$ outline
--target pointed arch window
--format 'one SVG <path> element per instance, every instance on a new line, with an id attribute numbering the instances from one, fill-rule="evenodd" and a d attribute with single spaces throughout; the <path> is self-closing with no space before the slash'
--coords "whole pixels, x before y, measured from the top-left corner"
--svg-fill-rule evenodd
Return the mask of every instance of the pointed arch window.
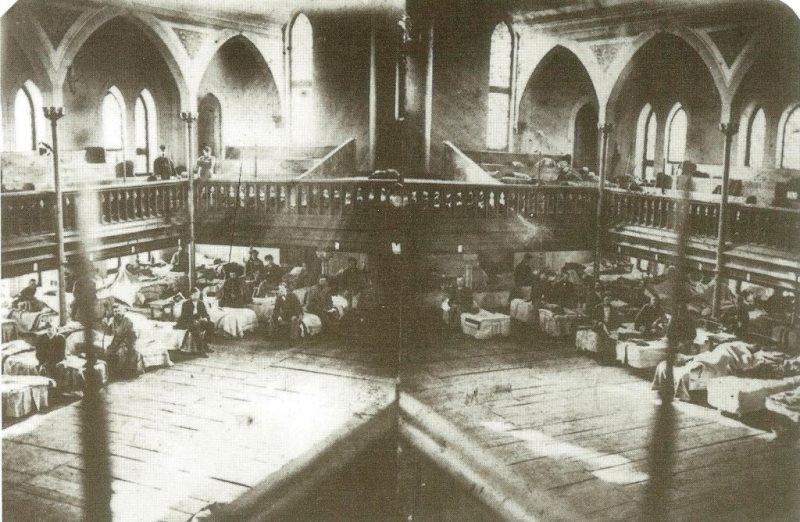
<path id="1" fill-rule="evenodd" d="M 103 139 L 104 149 L 111 151 L 119 151 L 123 150 L 125 141 L 125 104 L 121 93 L 118 88 L 112 86 L 107 92 L 103 99 L 102 106 L 102 119 Z"/>
<path id="2" fill-rule="evenodd" d="M 156 110 L 154 98 L 148 89 L 143 89 L 136 100 L 134 110 L 134 123 L 136 154 L 135 167 L 136 173 L 149 173 L 153 162 L 156 156 L 157 138 Z"/>
<path id="3" fill-rule="evenodd" d="M 667 129 L 665 149 L 667 163 L 678 164 L 684 162 L 688 127 L 688 119 L 686 111 L 680 103 L 677 103 L 670 112 L 667 119 Z"/>
<path id="4" fill-rule="evenodd" d="M 638 173 L 643 179 L 653 179 L 655 175 L 655 158 L 656 146 L 657 118 L 652 106 L 648 103 L 642 109 L 638 120 L 637 129 L 636 142 Z"/>
<path id="5" fill-rule="evenodd" d="M 38 142 L 45 141 L 45 130 L 42 95 L 36 84 L 28 79 L 16 93 L 14 104 L 15 142 L 15 151 L 31 151 L 36 150 Z"/>
<path id="6" fill-rule="evenodd" d="M 766 132 L 766 116 L 763 108 L 759 108 L 753 115 L 747 123 L 746 130 L 746 144 L 744 160 L 744 165 L 750 167 L 759 168 L 763 166 Z"/>
<path id="7" fill-rule="evenodd" d="M 800 169 L 800 104 L 791 110 L 785 117 L 785 122 L 782 127 L 780 137 L 781 149 L 780 164 L 781 168 L 792 169 Z"/>
<path id="8" fill-rule="evenodd" d="M 313 142 L 314 116 L 314 93 L 313 89 L 314 75 L 314 68 L 313 29 L 309 18 L 301 13 L 293 21 L 290 32 L 290 97 L 292 138 L 295 143 L 309 143 Z"/>
<path id="9" fill-rule="evenodd" d="M 509 143 L 512 89 L 512 71 L 514 59 L 513 46 L 513 35 L 510 27 L 505 22 L 500 22 L 495 27 L 491 38 L 489 76 L 489 88 L 487 114 L 486 139 L 487 149 L 508 149 Z"/>

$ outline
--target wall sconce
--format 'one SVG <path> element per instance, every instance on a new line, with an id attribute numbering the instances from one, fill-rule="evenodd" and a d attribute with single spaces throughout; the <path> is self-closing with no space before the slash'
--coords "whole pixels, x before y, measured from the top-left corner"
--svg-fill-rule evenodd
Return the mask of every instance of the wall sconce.
<path id="1" fill-rule="evenodd" d="M 402 252 L 401 244 L 398 242 L 392 242 L 391 245 L 392 253 L 396 255 L 400 255 Z"/>
<path id="2" fill-rule="evenodd" d="M 340 249 L 340 243 L 338 242 L 334 242 L 334 249 L 337 251 L 341 250 Z"/>
<path id="3" fill-rule="evenodd" d="M 458 253 L 463 253 L 463 245 L 458 245 L 457 250 Z"/>

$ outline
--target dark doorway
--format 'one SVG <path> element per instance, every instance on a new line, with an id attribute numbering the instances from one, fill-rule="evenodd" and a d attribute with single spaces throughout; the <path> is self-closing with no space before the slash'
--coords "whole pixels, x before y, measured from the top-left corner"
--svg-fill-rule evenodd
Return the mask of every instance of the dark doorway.
<path id="1" fill-rule="evenodd" d="M 198 154 L 202 154 L 202 149 L 207 145 L 212 148 L 212 154 L 220 158 L 222 157 L 222 137 L 221 114 L 221 106 L 217 97 L 212 94 L 208 94 L 200 100 L 198 107 L 198 119 L 197 123 L 198 139 Z"/>
<path id="2" fill-rule="evenodd" d="M 591 103 L 587 103 L 577 112 L 575 123 L 574 150 L 574 166 L 577 168 L 586 167 L 595 172 L 597 167 L 598 131 L 598 112 L 596 107 Z"/>

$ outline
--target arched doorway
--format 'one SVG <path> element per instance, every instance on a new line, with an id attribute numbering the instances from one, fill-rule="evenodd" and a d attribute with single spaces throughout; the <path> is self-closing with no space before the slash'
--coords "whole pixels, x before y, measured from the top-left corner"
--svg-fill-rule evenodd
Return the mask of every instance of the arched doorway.
<path id="1" fill-rule="evenodd" d="M 198 107 L 198 118 L 197 122 L 198 138 L 198 154 L 202 154 L 202 149 L 206 146 L 211 146 L 213 154 L 219 157 L 223 157 L 222 146 L 222 124 L 221 120 L 222 116 L 220 101 L 212 94 L 208 94 L 200 100 Z"/>
<path id="2" fill-rule="evenodd" d="M 598 133 L 598 109 L 591 103 L 587 103 L 581 107 L 576 116 L 575 123 L 574 149 L 573 164 L 577 168 L 586 167 L 595 172 L 597 171 Z"/>

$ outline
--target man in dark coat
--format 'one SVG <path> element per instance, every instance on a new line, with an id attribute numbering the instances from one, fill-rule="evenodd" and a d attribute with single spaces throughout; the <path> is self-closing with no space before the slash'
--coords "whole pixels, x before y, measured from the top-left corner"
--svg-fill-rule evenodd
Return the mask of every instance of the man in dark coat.
<path id="1" fill-rule="evenodd" d="M 612 299 L 610 294 L 606 293 L 603 297 L 603 301 L 594 307 L 592 314 L 595 324 L 595 331 L 598 335 L 599 350 L 598 351 L 601 361 L 608 362 L 613 361 L 615 354 L 615 343 L 611 335 L 620 325 L 621 321 L 618 313 L 611 304 Z"/>
<path id="2" fill-rule="evenodd" d="M 36 298 L 37 284 L 36 279 L 30 279 L 28 285 L 21 290 L 12 304 L 12 307 L 15 308 L 31 312 L 38 312 L 40 308 L 38 299 Z"/>
<path id="3" fill-rule="evenodd" d="M 246 292 L 246 288 L 241 278 L 234 272 L 228 272 L 227 277 L 224 282 L 218 293 L 219 306 L 224 307 L 241 308 L 252 302 L 251 296 Z"/>
<path id="4" fill-rule="evenodd" d="M 319 280 L 318 284 L 310 288 L 305 296 L 305 309 L 308 313 L 316 315 L 321 319 L 323 331 L 329 333 L 334 328 L 339 317 L 338 312 L 333 305 L 330 289 L 326 277 L 322 276 Z"/>
<path id="5" fill-rule="evenodd" d="M 531 286 L 533 281 L 533 272 L 530 265 L 532 257 L 530 253 L 525 253 L 521 262 L 515 267 L 514 274 L 514 284 L 516 288 L 528 286 Z"/>
<path id="6" fill-rule="evenodd" d="M 257 297 L 264 297 L 267 293 L 276 289 L 281 280 L 283 272 L 280 266 L 274 263 L 274 259 L 272 255 L 268 254 L 264 257 L 265 261 L 259 271 L 259 275 L 257 280 L 258 284 L 258 289 L 256 293 Z"/>
<path id="7" fill-rule="evenodd" d="M 172 267 L 171 271 L 176 272 L 188 272 L 189 268 L 189 256 L 187 251 L 183 247 L 179 245 L 177 251 L 173 255 L 171 259 L 170 263 Z"/>
<path id="8" fill-rule="evenodd" d="M 56 377 L 56 365 L 65 359 L 65 348 L 66 344 L 64 336 L 58 333 L 57 326 L 57 319 L 54 317 L 49 320 L 46 333 L 38 336 L 35 342 L 36 356 L 43 374 L 50 377 Z"/>
<path id="9" fill-rule="evenodd" d="M 363 275 L 358 268 L 357 260 L 354 258 L 349 258 L 347 267 L 338 272 L 334 277 L 339 289 L 347 300 L 349 308 L 352 308 L 354 296 L 360 293 L 363 285 Z"/>
<path id="10" fill-rule="evenodd" d="M 249 259 L 245 263 L 245 280 L 250 281 L 256 281 L 260 276 L 260 272 L 264 266 L 264 263 L 259 259 L 257 250 L 251 249 L 249 253 Z"/>
<path id="11" fill-rule="evenodd" d="M 175 166 L 172 160 L 167 155 L 166 146 L 162 144 L 160 147 L 160 156 L 154 160 L 153 169 L 153 173 L 158 180 L 166 181 L 176 176 Z"/>
<path id="12" fill-rule="evenodd" d="M 208 333 L 213 332 L 213 325 L 204 303 L 200 297 L 200 290 L 194 289 L 189 299 L 183 302 L 181 309 L 181 313 L 175 327 L 178 329 L 188 330 L 191 336 L 191 340 L 196 351 L 202 355 L 214 351 L 207 347 L 205 338 Z"/>
<path id="13" fill-rule="evenodd" d="M 677 347 L 677 351 L 681 353 L 690 354 L 694 351 L 692 345 L 695 338 L 697 325 L 694 317 L 684 303 L 676 308 L 666 328 L 666 334 L 669 344 Z"/>
<path id="14" fill-rule="evenodd" d="M 289 288 L 286 283 L 280 283 L 278 287 L 278 295 L 276 299 L 271 320 L 272 332 L 276 334 L 278 330 L 283 330 L 288 328 L 288 333 L 289 345 L 291 346 L 299 334 L 299 326 L 303 313 L 302 307 L 298 298 Z"/>
<path id="15" fill-rule="evenodd" d="M 472 290 L 465 285 L 465 279 L 462 277 L 457 277 L 455 286 L 450 289 L 448 293 L 449 317 L 449 324 L 452 329 L 460 329 L 461 313 L 475 313 L 478 309 L 474 301 L 474 296 Z"/>

